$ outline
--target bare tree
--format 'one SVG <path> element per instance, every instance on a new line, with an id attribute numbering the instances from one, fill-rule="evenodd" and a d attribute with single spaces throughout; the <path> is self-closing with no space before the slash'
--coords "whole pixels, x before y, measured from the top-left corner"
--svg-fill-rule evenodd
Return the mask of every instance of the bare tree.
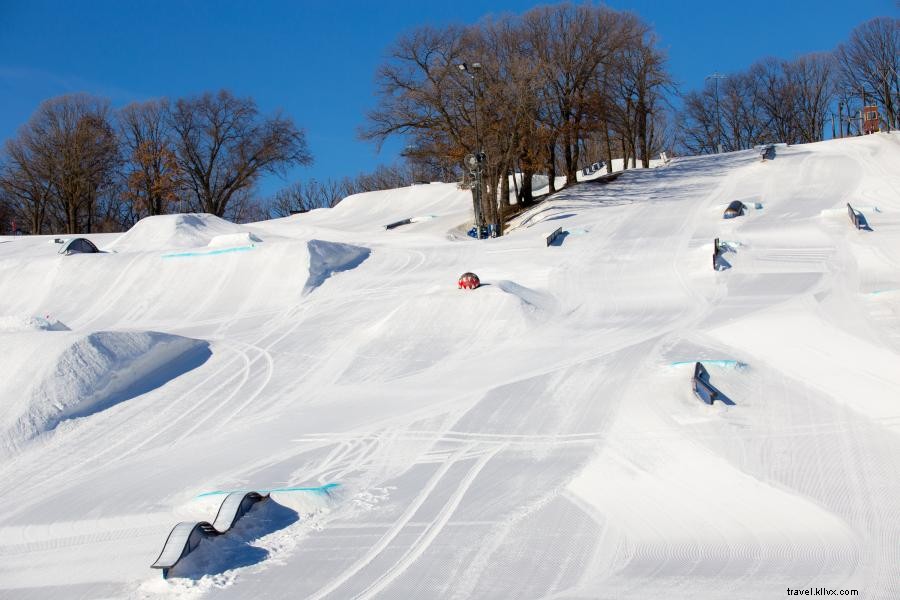
<path id="1" fill-rule="evenodd" d="M 842 83 L 845 89 L 857 95 L 863 103 L 871 99 L 884 107 L 885 121 L 889 127 L 900 128 L 900 46 L 900 19 L 885 17 L 879 17 L 862 24 L 851 32 L 848 42 L 839 46 L 836 52 Z"/>
<path id="2" fill-rule="evenodd" d="M 761 107 L 765 116 L 766 127 L 774 141 L 792 143 L 799 141 L 796 130 L 795 111 L 795 92 L 790 81 L 786 78 L 784 70 L 785 62 L 775 58 L 771 57 L 758 62 L 751 67 L 749 72 L 753 80 L 752 89 L 755 96 L 755 100 Z"/>
<path id="3" fill-rule="evenodd" d="M 2 180 L 5 193 L 17 199 L 19 208 L 27 217 L 33 233 L 42 231 L 46 223 L 64 229 L 66 233 L 91 232 L 108 211 L 106 205 L 114 188 L 114 176 L 118 163 L 118 141 L 109 119 L 108 101 L 82 94 L 73 94 L 45 101 L 15 138 L 7 143 Z"/>
<path id="4" fill-rule="evenodd" d="M 687 92 L 683 98 L 683 106 L 678 116 L 679 139 L 680 143 L 689 153 L 694 154 L 715 153 L 718 134 L 718 126 L 715 108 L 715 99 L 713 95 L 711 84 L 707 84 L 703 90 Z"/>
<path id="5" fill-rule="evenodd" d="M 722 144 L 726 150 L 747 149 L 759 143 L 778 141 L 793 143 L 815 142 L 824 139 L 824 126 L 836 93 L 833 72 L 833 59 L 829 53 L 813 53 L 788 61 L 770 58 L 754 63 L 747 72 L 730 74 L 719 87 L 718 102 L 712 84 L 707 82 L 703 90 L 684 94 L 683 107 L 679 116 L 680 142 L 687 150 L 699 153 L 715 151 L 718 137 L 718 118 L 722 123 Z"/>
<path id="6" fill-rule="evenodd" d="M 404 187 L 412 184 L 415 180 L 411 168 L 398 165 L 392 166 L 379 165 L 372 173 L 361 173 L 354 178 L 344 180 L 341 185 L 343 192 L 345 196 L 357 193 Z"/>
<path id="7" fill-rule="evenodd" d="M 313 179 L 304 182 L 296 182 L 278 191 L 270 202 L 269 211 L 273 217 L 283 217 L 320 208 L 330 208 L 338 204 L 345 196 L 344 191 L 347 184 L 328 179 L 324 183 Z"/>
<path id="8" fill-rule="evenodd" d="M 179 167 L 169 126 L 169 106 L 166 100 L 130 104 L 119 111 L 120 138 L 124 157 L 124 172 L 125 198 L 132 203 L 135 216 L 166 214 L 169 210 L 169 205 L 177 201 L 182 187 L 182 174 Z"/>
<path id="9" fill-rule="evenodd" d="M 291 119 L 278 115 L 265 118 L 260 116 L 255 102 L 249 98 L 237 98 L 224 89 L 213 96 L 210 92 L 198 97 L 178 100 L 171 111 L 171 126 L 175 135 L 178 164 L 184 176 L 187 187 L 200 210 L 219 216 L 226 216 L 231 201 L 239 194 L 252 188 L 263 173 L 283 172 L 291 166 L 311 164 L 312 158 L 308 151 L 304 133 L 296 127 Z"/>
<path id="10" fill-rule="evenodd" d="M 579 142 L 588 128 L 588 87 L 595 82 L 600 67 L 613 68 L 615 54 L 624 44 L 635 41 L 631 29 L 631 18 L 602 6 L 564 4 L 534 8 L 523 16 L 522 23 L 544 86 L 541 92 L 544 98 L 543 122 L 553 137 L 548 154 L 548 168 L 552 185 L 555 168 L 555 149 L 558 143 L 562 151 L 567 181 L 574 184 L 579 164 L 580 152 Z"/>
<path id="11" fill-rule="evenodd" d="M 564 4 L 534 8 L 523 15 L 486 19 L 473 27 L 419 28 L 399 38 L 377 75 L 380 104 L 370 113 L 361 137 L 381 143 L 393 134 L 408 137 L 411 156 L 458 164 L 466 154 L 483 149 L 481 208 L 487 222 L 502 225 L 513 181 L 519 202 L 531 202 L 531 179 L 537 171 L 546 169 L 553 193 L 557 168 L 564 170 L 568 184 L 575 181 L 587 140 L 601 136 L 609 149 L 613 128 L 631 155 L 640 153 L 646 165 L 665 128 L 661 89 L 667 80 L 663 58 L 648 27 L 631 15 L 600 6 Z M 620 113 L 614 114 L 612 83 L 627 80 L 629 88 Z M 480 64 L 471 79 L 456 67 L 466 62 Z M 631 59 L 632 75 L 621 75 L 626 66 L 624 58 Z M 630 45 L 638 49 L 630 55 L 625 51 Z"/>
<path id="12" fill-rule="evenodd" d="M 820 141 L 824 138 L 824 125 L 826 114 L 835 94 L 832 72 L 833 59 L 830 54 L 822 53 L 806 54 L 784 64 L 783 68 L 786 84 L 791 91 L 795 115 L 794 120 L 796 135 L 794 141 L 802 143 Z"/>
<path id="13" fill-rule="evenodd" d="M 765 125 L 765 116 L 759 101 L 759 96 L 754 92 L 754 79 L 748 73 L 737 73 L 730 76 L 720 83 L 720 93 L 719 105 L 724 133 L 723 144 L 728 151 L 748 149 L 765 141 L 768 135 Z M 703 90 L 708 116 L 712 116 L 715 102 L 711 83 Z"/>
<path id="14" fill-rule="evenodd" d="M 10 218 L 17 220 L 17 228 L 31 234 L 43 233 L 47 224 L 52 183 L 46 175 L 47 171 L 36 155 L 25 142 L 21 136 L 6 141 L 5 156 L 0 168 L 0 191 Z"/>
<path id="15" fill-rule="evenodd" d="M 665 56 L 657 47 L 656 37 L 648 27 L 631 14 L 625 18 L 627 36 L 617 52 L 616 65 L 612 79 L 619 94 L 606 105 L 614 107 L 612 121 L 614 128 L 618 127 L 620 137 L 623 142 L 623 154 L 626 159 L 629 154 L 636 159 L 640 155 L 642 167 L 649 168 L 651 155 L 659 148 L 654 148 L 654 115 L 661 119 L 664 114 L 663 92 L 673 84 L 665 68 Z"/>

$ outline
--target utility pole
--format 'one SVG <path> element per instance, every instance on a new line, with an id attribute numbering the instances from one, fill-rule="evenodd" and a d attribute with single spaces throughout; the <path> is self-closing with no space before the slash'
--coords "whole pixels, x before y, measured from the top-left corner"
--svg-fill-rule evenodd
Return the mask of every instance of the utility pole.
<path id="1" fill-rule="evenodd" d="M 485 218 L 483 208 L 483 171 L 485 159 L 478 121 L 478 109 L 477 76 L 483 66 L 477 62 L 471 65 L 471 70 L 467 63 L 462 63 L 458 65 L 459 70 L 470 76 L 473 100 L 475 135 L 475 153 L 467 156 L 465 160 L 466 166 L 474 176 L 473 198 L 475 217 L 476 238 L 481 240 L 483 230 L 485 226 Z"/>
<path id="2" fill-rule="evenodd" d="M 721 78 L 726 80 L 727 76 L 716 72 L 704 78 L 708 80 L 713 78 L 715 87 L 716 118 L 717 122 L 717 146 L 716 151 L 720 154 L 722 151 L 722 146 L 721 142 L 722 138 L 722 131 L 719 105 L 718 82 Z"/>
<path id="3" fill-rule="evenodd" d="M 843 132 L 843 101 L 838 101 L 838 128 L 840 135 L 841 140 L 844 137 Z"/>

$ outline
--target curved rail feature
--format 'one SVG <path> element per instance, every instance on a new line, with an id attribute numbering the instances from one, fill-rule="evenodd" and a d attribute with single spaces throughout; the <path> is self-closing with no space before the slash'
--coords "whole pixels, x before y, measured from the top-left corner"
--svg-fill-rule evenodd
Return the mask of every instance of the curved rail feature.
<path id="1" fill-rule="evenodd" d="M 735 200 L 730 203 L 726 209 L 723 214 L 723 219 L 729 219 L 744 215 L 746 207 L 741 201 Z"/>
<path id="2" fill-rule="evenodd" d="M 268 499 L 268 494 L 261 494 L 257 492 L 235 492 L 227 494 L 221 505 L 212 524 L 205 521 L 197 522 L 181 522 L 175 525 L 169 534 L 161 552 L 151 568 L 161 569 L 164 578 L 168 577 L 170 569 L 199 546 L 204 539 L 226 534 L 235 524 L 242 517 L 257 503 Z"/>
<path id="3" fill-rule="evenodd" d="M 261 494 L 257 492 L 251 492 L 245 493 L 238 492 L 228 494 L 223 501 L 213 522 L 213 526 L 219 533 L 224 533 L 231 529 L 238 520 L 248 512 L 255 504 L 268 498 L 268 494 Z"/>

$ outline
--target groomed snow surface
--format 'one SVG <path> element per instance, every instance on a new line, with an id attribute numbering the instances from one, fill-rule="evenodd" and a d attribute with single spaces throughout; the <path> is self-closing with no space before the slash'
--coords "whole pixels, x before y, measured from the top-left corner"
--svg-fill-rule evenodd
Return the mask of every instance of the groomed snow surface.
<path id="1" fill-rule="evenodd" d="M 51 237 L 0 238 L 0 598 L 607 598 L 726 599 L 787 597 L 787 588 L 858 589 L 862 598 L 900 597 L 900 134 L 880 135 L 777 149 L 775 160 L 762 162 L 755 151 L 674 160 L 664 167 L 626 172 L 616 182 L 577 184 L 529 211 L 504 238 L 477 242 L 464 235 L 471 208 L 468 193 L 444 183 L 353 196 L 335 208 L 252 225 L 235 225 L 203 214 L 147 218 L 125 234 L 88 236 L 104 253 L 60 257 Z M 226 491 L 271 491 L 274 502 L 259 503 L 224 537 L 204 541 L 166 581 L 150 566 L 177 521 L 211 520 Z M 712 383 L 735 403 L 705 405 L 690 392 L 695 360 L 705 360 Z M 853 230 L 846 212 L 847 201 L 863 213 L 872 231 Z M 476 291 L 456 290 L 457 277 L 475 271 L 484 285 Z M 747 215 L 726 221 L 721 214 L 732 199 L 748 205 Z M 711 268 L 715 237 L 727 246 L 721 271 Z M 560 244 L 546 248 L 544 236 L 561 225 Z M 414 217 L 413 223 L 386 231 L 383 225 Z"/>

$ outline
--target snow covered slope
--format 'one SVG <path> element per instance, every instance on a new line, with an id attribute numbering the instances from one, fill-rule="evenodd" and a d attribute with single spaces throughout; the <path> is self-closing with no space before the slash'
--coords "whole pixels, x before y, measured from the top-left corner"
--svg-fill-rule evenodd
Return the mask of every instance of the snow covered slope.
<path id="1" fill-rule="evenodd" d="M 459 235 L 471 209 L 469 195 L 451 185 L 433 184 L 356 196 L 331 209 L 240 227 L 201 214 L 151 220 L 120 236 L 94 236 L 106 254 L 59 257 L 47 238 L 0 239 L 0 367 L 3 416 L 16 406 L 51 406 L 49 386 L 91 380 L 70 349 L 100 357 L 107 336 L 149 344 L 145 331 L 209 349 L 153 387 L 10 443 L 0 469 L 0 598 L 41 598 L 781 598 L 788 588 L 856 589 L 865 598 L 900 598 L 900 257 L 900 134 L 777 148 L 776 160 L 762 162 L 754 151 L 673 160 L 668 166 L 627 172 L 610 184 L 584 182 L 531 209 L 504 238 L 478 242 Z M 249 512 L 237 538 L 199 545 L 184 578 L 163 579 L 149 568 L 177 520 L 211 520 L 223 492 L 269 490 L 280 507 Z M 734 404 L 705 405 L 692 394 L 690 381 L 695 360 L 704 360 L 712 381 Z M 457 276 L 473 270 L 486 285 L 475 291 L 456 290 Z M 872 231 L 854 230 L 847 217 L 847 201 L 864 214 Z M 747 215 L 726 222 L 721 215 L 732 199 L 748 205 Z M 724 271 L 712 270 L 713 238 L 726 244 Z M 546 248 L 544 236 L 561 226 L 562 243 Z M 412 217 L 429 217 L 389 231 L 383 225 Z M 56 320 L 70 330 L 49 331 Z"/>

